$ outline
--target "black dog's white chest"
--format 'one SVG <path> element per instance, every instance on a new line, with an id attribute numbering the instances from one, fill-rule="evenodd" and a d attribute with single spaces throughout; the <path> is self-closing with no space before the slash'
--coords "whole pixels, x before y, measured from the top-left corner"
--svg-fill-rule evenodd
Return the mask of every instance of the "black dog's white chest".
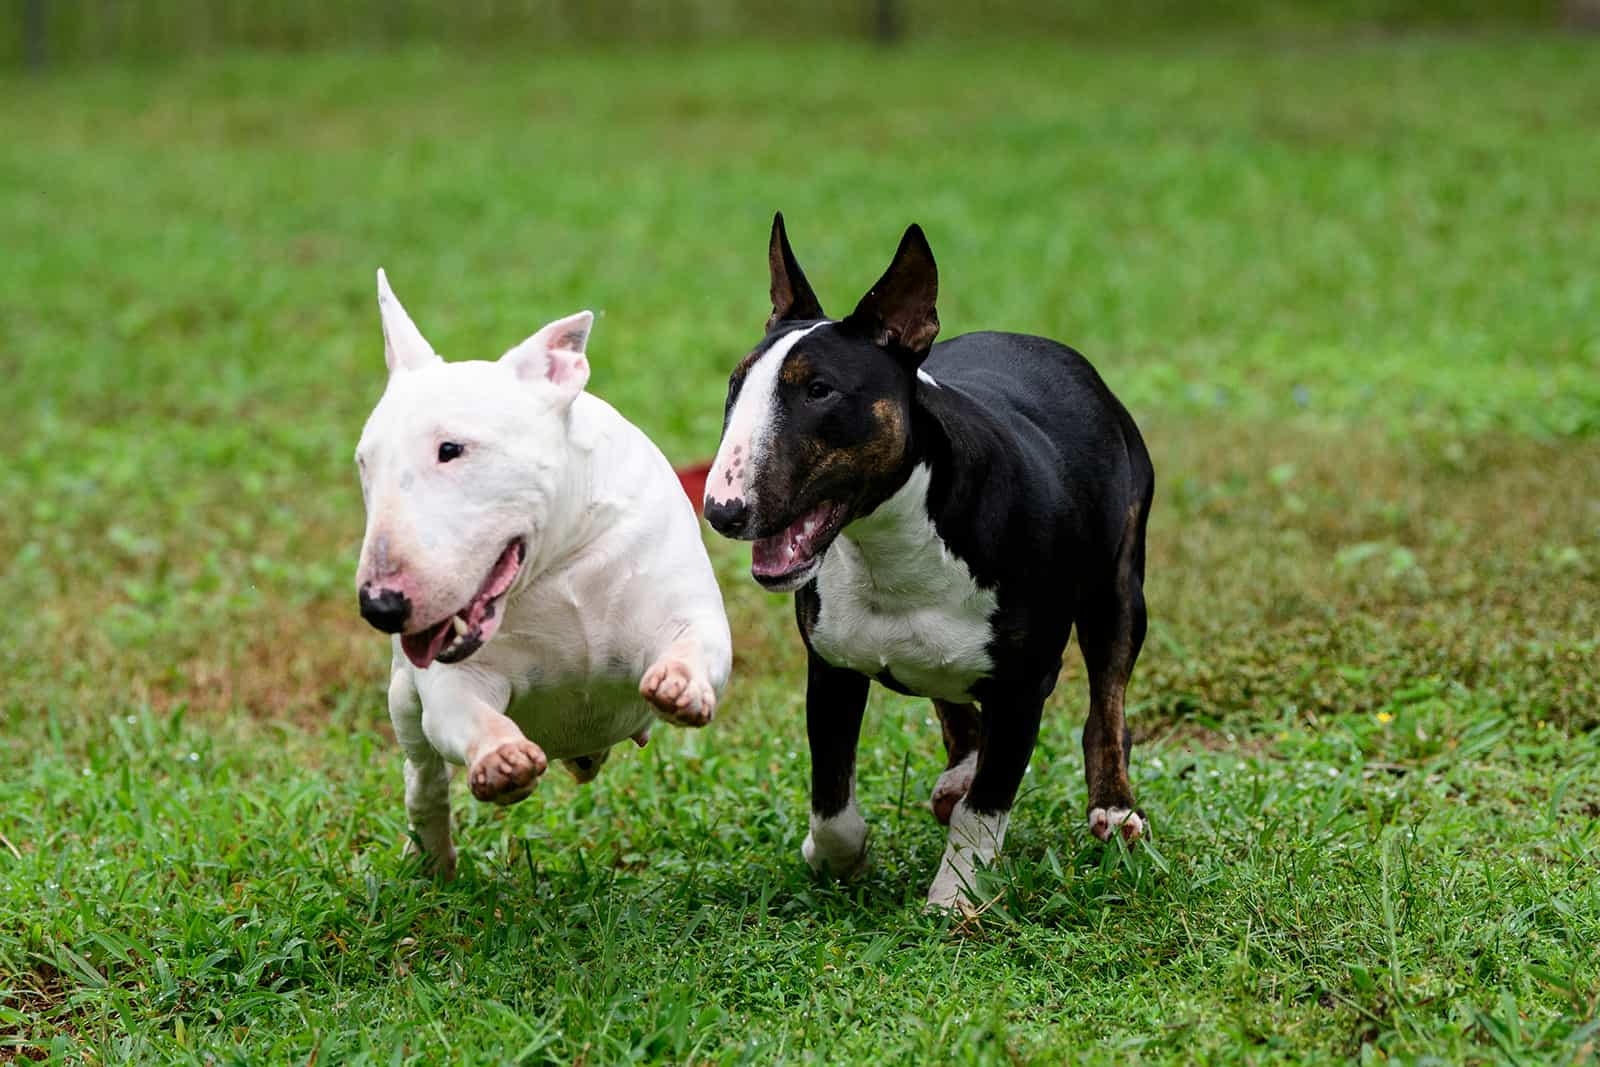
<path id="1" fill-rule="evenodd" d="M 995 591 L 979 587 L 966 563 L 952 553 L 939 537 L 926 509 L 929 469 L 919 465 L 899 492 L 868 516 L 849 525 L 829 549 L 815 578 L 819 609 L 809 635 L 812 647 L 826 662 L 877 678 L 890 674 L 899 687 L 918 695 L 955 702 L 971 701 L 971 687 L 991 672 L 993 665 L 989 650 L 996 600 Z"/>

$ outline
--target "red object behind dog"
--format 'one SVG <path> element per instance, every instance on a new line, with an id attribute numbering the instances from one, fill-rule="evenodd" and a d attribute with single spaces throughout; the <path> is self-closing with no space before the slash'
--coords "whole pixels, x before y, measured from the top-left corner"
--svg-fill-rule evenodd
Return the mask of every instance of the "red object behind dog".
<path id="1" fill-rule="evenodd" d="M 697 514 L 701 512 L 708 473 L 711 465 L 711 460 L 680 468 L 675 471 L 686 494 L 691 501 Z"/>

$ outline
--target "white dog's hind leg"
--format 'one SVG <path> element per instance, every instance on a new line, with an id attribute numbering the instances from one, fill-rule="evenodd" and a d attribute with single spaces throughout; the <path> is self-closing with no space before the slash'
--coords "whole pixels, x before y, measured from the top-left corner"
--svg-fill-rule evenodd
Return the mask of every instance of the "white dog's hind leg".
<path id="1" fill-rule="evenodd" d="M 388 695 L 390 717 L 399 743 L 405 755 L 405 803 L 409 822 L 415 838 L 408 837 L 405 848 L 408 853 L 418 846 L 439 875 L 447 879 L 454 876 L 456 865 L 456 853 L 451 836 L 449 786 L 450 768 L 429 743 L 422 730 L 422 706 L 407 666 L 398 662 L 392 671 Z"/>
<path id="2" fill-rule="evenodd" d="M 640 682 L 640 693 L 664 718 L 684 726 L 703 727 L 712 720 L 717 700 L 716 686 L 727 677 L 727 669 L 724 665 L 714 673 L 700 641 L 686 634 L 672 643 L 645 672 Z"/>
<path id="3" fill-rule="evenodd" d="M 561 763 L 572 775 L 578 784 L 587 784 L 596 778 L 610 754 L 610 748 L 583 756 L 562 759 Z"/>

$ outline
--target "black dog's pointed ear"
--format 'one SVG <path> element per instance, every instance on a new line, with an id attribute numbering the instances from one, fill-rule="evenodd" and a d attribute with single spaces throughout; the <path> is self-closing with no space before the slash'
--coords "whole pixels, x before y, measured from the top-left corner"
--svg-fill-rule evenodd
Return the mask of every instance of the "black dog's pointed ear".
<path id="1" fill-rule="evenodd" d="M 940 327 L 936 309 L 937 289 L 937 270 L 933 255 L 921 227 L 913 223 L 904 234 L 892 263 L 877 283 L 868 291 L 846 322 L 864 332 L 880 347 L 901 348 L 919 356 L 926 355 Z"/>
<path id="2" fill-rule="evenodd" d="M 774 218 L 769 247 L 772 311 L 767 323 L 768 331 L 780 322 L 795 320 L 812 320 L 825 318 L 822 308 L 795 258 L 787 237 L 782 214 L 778 211 Z"/>

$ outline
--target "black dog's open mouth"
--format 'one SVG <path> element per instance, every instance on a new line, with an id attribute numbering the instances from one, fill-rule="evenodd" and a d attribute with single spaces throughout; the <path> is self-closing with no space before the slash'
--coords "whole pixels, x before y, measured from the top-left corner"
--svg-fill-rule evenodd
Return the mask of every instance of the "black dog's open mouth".
<path id="1" fill-rule="evenodd" d="M 526 550 L 522 540 L 516 538 L 506 546 L 477 592 L 465 607 L 433 625 L 401 636 L 402 651 L 417 669 L 427 669 L 434 661 L 449 664 L 461 662 L 474 653 L 494 635 L 500 624 L 499 602 L 515 579 L 525 558 Z"/>
<path id="2" fill-rule="evenodd" d="M 755 541 L 752 550 L 752 574 L 759 583 L 772 591 L 788 591 L 798 588 L 811 578 L 823 555 L 844 524 L 848 508 L 838 503 L 824 503 L 810 510 L 778 534 Z"/>

